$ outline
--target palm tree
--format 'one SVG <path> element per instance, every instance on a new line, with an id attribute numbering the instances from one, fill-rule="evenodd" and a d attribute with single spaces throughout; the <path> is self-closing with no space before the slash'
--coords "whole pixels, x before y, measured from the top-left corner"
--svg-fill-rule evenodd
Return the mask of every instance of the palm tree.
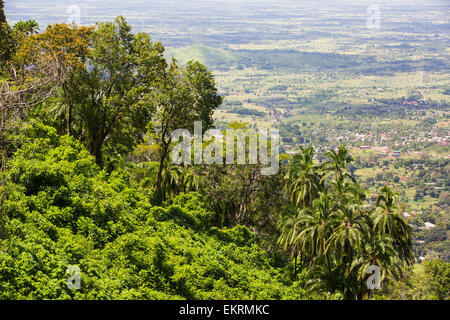
<path id="1" fill-rule="evenodd" d="M 331 159 L 322 164 L 324 171 L 329 171 L 329 173 L 322 178 L 325 179 L 329 174 L 334 174 L 334 180 L 337 181 L 342 178 L 350 178 L 353 182 L 357 182 L 352 175 L 347 171 L 347 166 L 355 160 L 349 155 L 349 151 L 344 145 L 340 145 L 337 152 L 333 149 L 326 153 L 326 156 Z"/>
<path id="2" fill-rule="evenodd" d="M 190 169 L 186 169 L 182 170 L 183 178 L 182 176 L 182 181 L 183 187 L 185 192 L 194 191 L 198 191 L 200 187 L 200 177 L 191 167 Z"/>
<path id="3" fill-rule="evenodd" d="M 351 266 L 352 262 L 365 245 L 370 237 L 371 229 L 370 216 L 361 210 L 358 203 L 354 201 L 351 197 L 345 205 L 340 204 L 338 208 L 333 214 L 331 218 L 338 226 L 329 239 L 327 245 L 328 251 L 331 247 L 334 252 L 338 255 L 345 270 L 344 274 L 345 284 L 343 292 L 347 298 L 351 295 L 350 285 L 353 278 Z"/>
<path id="4" fill-rule="evenodd" d="M 301 152 L 293 157 L 287 174 L 285 178 L 287 181 L 287 190 L 294 205 L 300 206 L 304 208 L 311 207 L 312 202 L 321 188 L 320 177 L 318 173 L 317 168 L 313 163 L 314 150 L 312 147 L 306 148 L 300 147 Z"/>
<path id="5" fill-rule="evenodd" d="M 395 196 L 392 190 L 387 186 L 381 187 L 380 193 L 377 199 L 376 206 L 377 208 L 374 221 L 375 225 L 374 227 L 382 233 L 391 234 L 394 230 L 397 217 L 394 212 L 395 208 L 394 201 L 395 203 Z"/>
<path id="6" fill-rule="evenodd" d="M 163 168 L 161 172 L 161 192 L 158 196 L 160 197 L 158 201 L 164 201 L 169 198 L 173 198 L 182 188 L 183 182 L 183 168 L 170 162 L 170 161 L 165 160 Z M 159 162 L 147 162 L 147 163 L 140 164 L 144 166 L 149 169 L 148 170 L 146 182 L 144 182 L 146 186 L 153 185 L 151 186 L 156 187 L 157 176 L 159 171 Z"/>
<path id="7" fill-rule="evenodd" d="M 182 180 L 183 174 L 183 170 L 181 166 L 174 164 L 170 161 L 166 161 L 161 175 L 162 177 L 162 182 L 163 202 L 168 198 L 173 198 L 176 194 L 176 193 L 180 191 Z"/>
<path id="8" fill-rule="evenodd" d="M 312 255 L 325 255 L 327 251 L 326 244 L 327 239 L 330 237 L 331 233 L 330 217 L 333 213 L 334 207 L 332 200 L 327 192 L 321 192 L 318 198 L 313 201 L 312 208 L 303 209 L 298 217 L 298 221 L 303 227 L 303 229 L 294 240 L 300 245 L 302 249 L 309 249 Z"/>
<path id="9" fill-rule="evenodd" d="M 28 20 L 26 21 L 20 21 L 16 23 L 13 27 L 16 30 L 22 33 L 26 36 L 32 35 L 33 34 L 37 34 L 39 29 L 39 24 L 34 20 Z"/>
<path id="10" fill-rule="evenodd" d="M 396 200 L 395 195 L 391 189 L 387 186 L 385 186 L 380 190 L 380 194 L 378 197 L 375 210 L 372 217 L 374 225 L 373 230 L 379 233 L 388 235 L 393 238 L 402 258 L 408 263 L 412 263 L 414 260 L 414 255 L 411 249 L 411 228 L 396 209 Z"/>
<path id="11" fill-rule="evenodd" d="M 351 262 L 351 270 L 357 270 L 357 276 L 359 281 L 363 284 L 360 288 L 360 291 L 357 298 L 362 299 L 364 292 L 368 290 L 364 285 L 364 280 L 367 276 L 367 271 L 370 266 L 378 266 L 380 269 L 380 282 L 384 281 L 386 278 L 395 279 L 401 278 L 403 264 L 396 251 L 394 241 L 388 235 L 374 234 L 365 244 L 361 253 Z M 373 290 L 370 290 L 369 295 L 373 295 Z"/>
<path id="12" fill-rule="evenodd" d="M 337 152 L 332 150 L 326 154 L 331 159 L 320 166 L 313 165 L 313 148 L 301 149 L 301 153 L 293 157 L 286 176 L 286 189 L 290 196 L 293 208 L 282 214 L 279 224 L 281 232 L 278 242 L 286 249 L 301 253 L 303 259 L 309 262 L 309 276 L 312 281 L 307 287 L 330 291 L 336 294 L 342 294 L 344 298 L 361 298 L 366 290 L 364 284 L 367 269 L 372 265 L 378 265 L 381 269 L 381 278 L 397 278 L 405 266 L 413 261 L 410 237 L 410 228 L 398 213 L 393 192 L 387 187 L 383 187 L 375 210 L 364 207 L 366 196 L 361 187 L 345 168 L 352 160 L 344 146 L 340 146 Z M 330 180 L 324 179 L 330 174 L 334 174 L 334 178 Z"/>
<path id="13" fill-rule="evenodd" d="M 297 258 L 299 254 L 301 257 L 301 251 L 299 252 L 298 244 L 295 242 L 302 227 L 300 223 L 299 215 L 299 211 L 292 207 L 288 207 L 283 211 L 277 224 L 277 226 L 281 232 L 279 237 L 277 241 L 281 246 L 284 249 L 290 253 L 291 258 L 294 258 L 294 278 L 297 273 Z"/>
<path id="14" fill-rule="evenodd" d="M 309 245 L 310 252 L 312 256 L 318 258 L 316 262 L 324 263 L 326 267 L 330 290 L 334 293 L 334 283 L 333 266 L 332 262 L 334 253 L 328 250 L 329 248 L 327 244 L 332 234 L 335 227 L 334 222 L 332 218 L 333 212 L 336 208 L 332 198 L 326 190 L 320 193 L 318 198 L 313 201 L 311 210 L 305 210 L 301 220 L 304 226 L 303 231 L 299 233 L 297 242 L 304 247 Z"/>

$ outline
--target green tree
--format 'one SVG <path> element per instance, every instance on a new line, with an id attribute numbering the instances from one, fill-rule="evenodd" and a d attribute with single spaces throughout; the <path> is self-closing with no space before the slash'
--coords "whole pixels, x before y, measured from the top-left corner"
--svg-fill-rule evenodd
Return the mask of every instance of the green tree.
<path id="1" fill-rule="evenodd" d="M 328 291 L 340 295 L 346 299 L 362 299 L 365 294 L 374 294 L 367 291 L 364 281 L 368 268 L 374 264 L 382 268 L 382 278 L 389 282 L 399 278 L 402 272 L 412 261 L 412 253 L 410 240 L 410 230 L 404 220 L 395 214 L 396 208 L 391 190 L 383 187 L 376 210 L 365 207 L 366 194 L 346 169 L 352 159 L 345 147 L 341 146 L 337 153 L 333 150 L 327 153 L 328 159 L 323 164 L 311 165 L 314 154 L 312 149 L 301 149 L 301 154 L 293 158 L 289 165 L 286 183 L 291 197 L 291 202 L 295 209 L 288 210 L 281 215 L 279 225 L 281 234 L 278 241 L 284 248 L 300 252 L 301 261 L 300 266 L 307 267 L 310 286 L 310 290 Z M 334 175 L 333 179 L 324 179 L 330 173 Z"/>
<path id="2" fill-rule="evenodd" d="M 115 152 L 122 154 L 129 152 L 136 143 L 141 140 L 153 111 L 150 97 L 155 87 L 155 83 L 164 71 L 166 64 L 163 54 L 164 48 L 159 42 L 152 43 L 149 36 L 143 33 L 133 34 L 131 28 L 122 17 L 118 17 L 112 22 L 98 24 L 97 28 L 92 34 L 90 40 L 91 49 L 86 58 L 85 68 L 78 73 L 71 83 L 74 89 L 69 89 L 65 102 L 69 106 L 73 105 L 75 119 L 69 122 L 69 128 L 76 119 L 78 124 L 77 137 L 84 142 L 99 164 L 103 163 L 102 154 L 105 143 Z"/>
<path id="3" fill-rule="evenodd" d="M 425 273 L 429 276 L 430 280 L 429 285 L 432 293 L 436 299 L 443 300 L 450 300 L 450 263 L 447 263 L 440 259 L 439 260 L 429 261 L 424 262 L 425 269 Z"/>
<path id="4" fill-rule="evenodd" d="M 354 181 L 355 181 L 353 177 L 348 170 L 348 166 L 355 160 L 349 155 L 349 151 L 344 145 L 340 145 L 337 152 L 333 149 L 328 152 L 324 155 L 330 159 L 323 164 L 324 169 L 334 174 L 335 182 L 342 178 L 349 178 Z"/>
<path id="5" fill-rule="evenodd" d="M 312 147 L 306 148 L 300 147 L 300 153 L 293 156 L 286 177 L 287 182 L 286 185 L 288 193 L 290 194 L 291 200 L 294 204 L 306 208 L 311 206 L 312 202 L 322 187 L 320 181 L 322 177 L 313 163 L 314 150 Z"/>
<path id="6" fill-rule="evenodd" d="M 5 14 L 4 13 L 4 4 L 3 0 L 0 0 L 0 68 L 10 57 L 10 48 L 11 44 L 10 42 L 11 38 L 10 33 L 10 29 L 7 23 Z"/>
<path id="7" fill-rule="evenodd" d="M 39 28 L 39 24 L 34 20 L 30 20 L 26 21 L 20 21 L 18 22 L 13 26 L 14 30 L 15 30 L 25 35 L 26 36 L 30 36 L 30 35 L 38 33 Z"/>
<path id="8" fill-rule="evenodd" d="M 2 0 L 0 0 L 0 24 L 6 23 L 6 18 L 4 12 L 4 1 Z"/>
<path id="9" fill-rule="evenodd" d="M 150 132 L 156 141 L 160 149 L 159 156 L 159 161 L 160 165 L 156 185 L 156 192 L 160 194 L 163 201 L 166 196 L 162 189 L 162 175 L 166 161 L 171 149 L 172 143 L 172 132 L 177 129 L 186 129 L 193 133 L 194 121 L 201 121 L 203 130 L 210 128 L 213 122 L 212 117 L 213 112 L 219 107 L 223 99 L 218 95 L 213 76 L 204 66 L 197 62 L 190 62 L 184 67 L 178 66 L 174 60 L 164 73 L 163 77 L 158 82 L 157 89 L 153 92 L 151 100 L 155 109 L 150 127 Z"/>
<path id="10" fill-rule="evenodd" d="M 414 263 L 414 255 L 411 249 L 411 228 L 397 209 L 396 201 L 394 193 L 388 186 L 384 186 L 380 191 L 380 193 L 377 199 L 377 207 L 373 214 L 373 222 L 375 231 L 381 234 L 386 234 L 392 237 L 395 245 L 398 249 L 398 253 L 403 260 L 410 263 Z"/>

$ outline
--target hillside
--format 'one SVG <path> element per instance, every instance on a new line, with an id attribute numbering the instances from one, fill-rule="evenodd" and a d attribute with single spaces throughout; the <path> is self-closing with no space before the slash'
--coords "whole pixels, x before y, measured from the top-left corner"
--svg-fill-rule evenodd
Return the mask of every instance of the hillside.
<path id="1" fill-rule="evenodd" d="M 5 186 L 9 194 L 3 204 L 9 215 L 2 218 L 5 226 L 0 235 L 8 237 L 1 242 L 0 261 L 0 299 L 264 299 L 297 299 L 305 297 L 302 289 L 287 281 L 283 269 L 272 266 L 274 260 L 260 248 L 252 232 L 243 225 L 228 229 L 211 228 L 214 213 L 199 193 L 179 194 L 172 203 L 159 206 L 151 205 L 151 195 L 133 178 L 129 169 L 124 168 L 111 172 L 100 169 L 86 150 L 72 138 L 58 136 L 53 128 L 40 125 L 29 130 L 27 135 L 32 141 L 19 150 L 11 164 L 12 181 Z M 70 291 L 66 286 L 67 276 L 66 271 L 72 264 L 80 268 L 81 290 Z"/>
<path id="2" fill-rule="evenodd" d="M 237 54 L 221 49 L 211 47 L 203 45 L 195 45 L 188 47 L 167 49 L 167 56 L 176 58 L 179 62 L 183 64 L 191 60 L 199 61 L 201 63 L 210 68 L 214 68 L 221 67 L 233 64 L 239 62 L 241 58 Z"/>

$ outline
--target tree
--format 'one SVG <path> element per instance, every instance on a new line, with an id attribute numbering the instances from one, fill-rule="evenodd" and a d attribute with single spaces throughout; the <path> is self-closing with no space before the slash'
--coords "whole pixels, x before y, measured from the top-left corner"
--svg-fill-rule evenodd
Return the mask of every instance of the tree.
<path id="1" fill-rule="evenodd" d="M 411 249 L 411 228 L 404 219 L 402 215 L 398 211 L 395 202 L 395 196 L 391 189 L 387 186 L 383 186 L 377 199 L 377 207 L 373 214 L 374 229 L 377 233 L 390 235 L 394 241 L 394 245 L 398 248 L 398 252 L 403 260 L 410 263 L 414 262 L 414 255 Z"/>
<path id="2" fill-rule="evenodd" d="M 430 280 L 429 284 L 431 291 L 435 298 L 442 300 L 446 300 L 450 299 L 450 263 L 447 263 L 440 259 L 432 261 L 424 261 L 425 273 L 429 276 Z"/>
<path id="3" fill-rule="evenodd" d="M 3 0 L 0 0 L 0 68 L 10 57 L 10 52 L 11 42 L 10 29 L 7 23 L 5 14 L 4 13 L 4 4 Z"/>
<path id="4" fill-rule="evenodd" d="M 380 269 L 380 283 L 386 280 L 399 279 L 403 276 L 404 266 L 396 251 L 396 249 L 391 237 L 384 235 L 375 234 L 371 233 L 369 240 L 365 242 L 363 247 L 360 248 L 361 252 L 351 263 L 350 270 L 356 270 L 358 280 L 362 282 L 366 278 L 369 267 L 374 266 L 378 266 Z M 374 293 L 373 288 L 369 292 L 369 297 L 373 297 Z M 358 296 L 361 300 L 364 291 L 360 291 Z"/>
<path id="5" fill-rule="evenodd" d="M 15 29 L 9 31 L 11 45 L 8 52 L 8 59 L 0 63 L 0 147 L 2 154 L 2 169 L 5 169 L 7 157 L 13 142 L 10 138 L 22 127 L 30 109 L 40 104 L 55 95 L 60 86 L 65 80 L 72 64 L 73 54 L 70 49 L 70 40 L 60 34 L 55 34 L 51 31 L 65 29 L 60 25 L 50 26 L 45 33 L 38 35 L 32 33 L 36 26 L 35 21 L 22 23 L 25 32 Z"/>
<path id="6" fill-rule="evenodd" d="M 29 36 L 38 32 L 39 28 L 39 24 L 34 20 L 30 20 L 26 21 L 20 21 L 16 23 L 13 27 L 15 30 L 25 35 L 25 36 Z"/>
<path id="7" fill-rule="evenodd" d="M 383 289 L 382 294 L 389 299 L 416 300 L 446 300 L 450 299 L 450 263 L 447 263 L 439 259 L 435 260 L 426 260 L 421 264 L 416 264 L 408 270 L 407 276 L 402 278 Z"/>
<path id="8" fill-rule="evenodd" d="M 142 138 L 153 111 L 150 99 L 156 84 L 167 65 L 163 56 L 164 48 L 159 42 L 153 43 L 147 34 L 139 33 L 135 35 L 123 17 L 119 17 L 112 22 L 98 24 L 97 28 L 90 37 L 90 50 L 86 57 L 85 67 L 77 73 L 66 88 L 63 101 L 67 106 L 73 106 L 73 114 L 69 113 L 68 120 L 68 132 L 73 131 L 71 127 L 76 117 L 78 129 L 73 132 L 79 140 L 84 142 L 99 164 L 103 163 L 103 150 L 107 140 L 112 151 L 121 154 L 126 154 Z"/>
<path id="9" fill-rule="evenodd" d="M 371 235 L 371 224 L 370 217 L 363 208 L 364 193 L 356 182 L 349 183 L 343 182 L 343 175 L 338 182 L 333 181 L 332 185 L 338 185 L 338 187 L 334 187 L 334 213 L 329 217 L 335 227 L 332 234 L 327 242 L 327 247 L 332 249 L 339 257 L 345 270 L 344 274 L 345 284 L 343 287 L 344 298 L 353 298 L 357 296 L 355 288 L 352 288 L 352 282 L 355 278 L 352 272 L 352 264 L 364 247 Z"/>
<path id="10" fill-rule="evenodd" d="M 326 153 L 326 157 L 331 158 L 323 164 L 324 169 L 334 174 L 334 180 L 337 181 L 342 178 L 349 178 L 354 181 L 354 179 L 347 169 L 348 165 L 355 160 L 349 155 L 348 149 L 344 145 L 340 145 L 337 152 L 333 149 Z"/>
<path id="11" fill-rule="evenodd" d="M 0 287 L 0 299 L 83 299 L 274 299 L 297 299 L 306 298 L 301 280 L 293 283 L 284 279 L 285 271 L 282 265 L 275 266 L 271 255 L 264 251 L 251 231 L 242 225 L 231 228 L 211 228 L 212 213 L 206 198 L 196 192 L 176 196 L 171 204 L 156 207 L 151 204 L 145 190 L 130 175 L 125 165 L 108 175 L 95 164 L 95 159 L 81 143 L 66 135 L 58 135 L 56 129 L 37 123 L 27 130 L 28 143 L 22 145 L 13 158 L 7 185 L 4 203 L 0 203 L 0 212 L 5 212 L 5 232 L 0 233 L 1 250 Z M 71 265 L 77 265 L 82 273 L 81 290 L 68 290 L 66 269 Z"/>
<path id="12" fill-rule="evenodd" d="M 389 188 L 383 187 L 376 210 L 365 207 L 366 194 L 346 169 L 352 159 L 345 147 L 341 146 L 337 152 L 330 150 L 327 154 L 329 158 L 323 164 L 312 165 L 314 150 L 302 148 L 299 156 L 294 156 L 289 165 L 286 184 L 294 209 L 288 210 L 281 215 L 279 225 L 281 233 L 278 242 L 286 249 L 298 251 L 302 260 L 300 266 L 307 267 L 312 291 L 318 289 L 342 295 L 346 299 L 360 299 L 366 294 L 370 294 L 363 283 L 369 266 L 376 265 L 382 268 L 382 278 L 387 281 L 398 279 L 406 266 L 413 262 L 410 238 L 410 230 L 404 220 L 395 213 L 397 211 L 392 192 Z M 334 174 L 333 179 L 324 179 L 330 173 Z"/>
<path id="13" fill-rule="evenodd" d="M 322 187 L 320 181 L 322 177 L 313 163 L 314 150 L 312 147 L 306 148 L 300 147 L 300 153 L 293 156 L 289 168 L 288 172 L 285 178 L 287 181 L 286 185 L 288 193 L 290 194 L 291 200 L 295 205 L 298 205 L 304 208 L 311 206 L 312 202 Z"/>
<path id="14" fill-rule="evenodd" d="M 2 24 L 6 23 L 6 18 L 4 12 L 4 4 L 3 0 L 0 0 L 0 24 Z"/>
<path id="15" fill-rule="evenodd" d="M 195 121 L 201 121 L 204 132 L 213 125 L 212 114 L 220 105 L 223 99 L 218 95 L 213 76 L 204 66 L 197 62 L 190 62 L 184 67 L 178 66 L 174 60 L 165 72 L 162 78 L 158 80 L 157 88 L 153 91 L 151 99 L 155 110 L 150 128 L 150 132 L 156 141 L 160 149 L 159 160 L 160 165 L 156 185 L 156 192 L 161 194 L 161 199 L 165 200 L 165 195 L 162 191 L 162 173 L 164 169 L 164 165 L 170 151 L 172 143 L 171 133 L 177 129 L 185 129 L 193 131 Z"/>
<path id="16" fill-rule="evenodd" d="M 89 52 L 90 40 L 93 31 L 93 27 L 75 27 L 64 24 L 56 24 L 47 28 L 45 32 L 34 37 L 35 43 L 32 47 L 34 52 L 40 52 L 40 54 L 46 54 L 46 52 L 53 52 L 61 61 L 62 71 L 65 75 L 58 91 L 58 98 L 51 106 L 48 110 L 50 116 L 53 116 L 55 120 L 61 121 L 61 126 L 59 130 L 62 134 L 66 133 L 71 136 L 74 107 L 75 102 L 79 100 L 80 93 L 78 85 L 79 75 L 86 67 L 86 60 Z"/>

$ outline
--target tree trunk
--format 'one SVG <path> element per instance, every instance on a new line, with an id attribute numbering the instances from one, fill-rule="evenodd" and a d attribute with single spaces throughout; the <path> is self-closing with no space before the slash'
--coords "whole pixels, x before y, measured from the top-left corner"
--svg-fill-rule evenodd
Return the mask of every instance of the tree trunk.
<path id="1" fill-rule="evenodd" d="M 326 257 L 326 259 L 328 267 L 328 269 L 330 277 L 330 285 L 331 293 L 334 293 L 334 278 L 332 270 L 330 258 L 327 252 Z"/>
<path id="2" fill-rule="evenodd" d="M 165 192 L 162 188 L 162 173 L 164 169 L 164 163 L 167 153 L 165 146 L 164 149 L 161 155 L 158 173 L 156 187 L 155 193 L 160 195 L 162 201 L 165 201 Z"/>
<path id="3" fill-rule="evenodd" d="M 298 278 L 297 277 L 297 253 L 295 249 L 294 266 L 294 279 Z"/>
<path id="4" fill-rule="evenodd" d="M 350 291 L 351 273 L 352 273 L 350 270 L 351 261 L 353 260 L 353 253 L 350 249 L 349 256 L 349 260 L 347 265 L 348 265 L 347 269 L 348 271 L 348 275 L 346 281 L 345 281 L 346 283 L 344 291 L 344 298 L 348 298 L 349 291 Z"/>
<path id="5" fill-rule="evenodd" d="M 103 145 L 103 142 L 98 141 L 94 141 L 90 146 L 90 153 L 95 157 L 97 165 L 101 166 L 103 165 L 102 156 L 101 150 Z"/>
<path id="6" fill-rule="evenodd" d="M 6 150 L 2 150 L 1 166 L 0 171 L 1 172 L 5 172 L 6 170 L 7 155 L 7 151 Z"/>
<path id="7" fill-rule="evenodd" d="M 72 110 L 73 108 L 72 103 L 69 104 L 68 117 L 67 132 L 68 136 L 71 136 L 72 117 Z"/>
<path id="8" fill-rule="evenodd" d="M 237 218 L 237 222 L 238 224 L 242 224 L 242 220 L 243 221 L 247 211 L 247 203 L 246 205 L 247 199 L 247 192 L 245 192 L 241 204 L 239 208 L 239 210 Z"/>

